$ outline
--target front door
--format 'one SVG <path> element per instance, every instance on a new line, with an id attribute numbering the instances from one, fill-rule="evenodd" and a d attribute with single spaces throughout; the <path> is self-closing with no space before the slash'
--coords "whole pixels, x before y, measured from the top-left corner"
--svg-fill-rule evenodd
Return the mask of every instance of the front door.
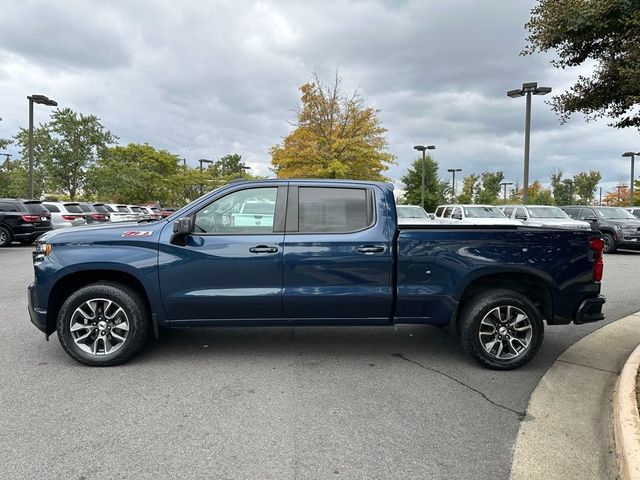
<path id="1" fill-rule="evenodd" d="M 345 323 L 384 323 L 390 321 L 393 294 L 392 283 L 392 263 L 391 234 L 384 218 L 376 218 L 376 201 L 381 212 L 386 212 L 386 204 L 381 190 L 372 186 L 359 188 L 300 183 L 290 185 L 285 238 L 284 271 L 284 312 L 287 318 L 294 320 Z"/>
<path id="2" fill-rule="evenodd" d="M 194 227 L 191 235 L 187 237 L 185 245 L 170 244 L 171 224 L 164 229 L 160 244 L 159 265 L 160 286 L 166 313 L 172 324 L 189 323 L 205 321 L 223 321 L 280 319 L 283 315 L 282 306 L 282 278 L 284 210 L 286 199 L 286 183 L 266 186 L 253 186 L 241 185 L 235 190 L 226 190 L 192 215 Z"/>

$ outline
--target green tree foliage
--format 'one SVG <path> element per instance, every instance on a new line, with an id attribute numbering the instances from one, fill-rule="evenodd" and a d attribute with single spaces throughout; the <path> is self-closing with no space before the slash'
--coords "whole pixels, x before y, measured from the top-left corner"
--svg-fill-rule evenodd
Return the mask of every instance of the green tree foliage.
<path id="1" fill-rule="evenodd" d="M 2 150 L 6 148 L 8 146 L 14 142 L 10 139 L 0 138 L 0 150 Z"/>
<path id="2" fill-rule="evenodd" d="M 528 204 L 533 205 L 554 205 L 554 200 L 551 189 L 545 189 L 539 180 L 535 180 L 529 187 L 528 192 Z"/>
<path id="3" fill-rule="evenodd" d="M 426 211 L 433 212 L 439 204 L 445 203 L 445 193 L 448 189 L 447 183 L 438 179 L 438 163 L 429 156 L 425 156 L 425 202 L 424 207 Z M 401 180 L 405 186 L 404 203 L 415 205 L 420 205 L 421 201 L 422 171 L 422 156 L 414 161 Z"/>
<path id="4" fill-rule="evenodd" d="M 82 192 L 86 178 L 87 169 L 94 164 L 99 154 L 104 151 L 109 144 L 115 143 L 116 137 L 103 127 L 98 118 L 93 115 L 79 114 L 68 108 L 55 110 L 52 114 L 52 120 L 34 129 L 34 158 L 35 166 L 43 172 L 43 180 L 45 184 L 40 186 L 53 191 L 61 191 L 69 195 L 69 199 L 75 199 L 78 194 Z M 22 128 L 16 137 L 24 159 L 28 159 L 28 130 Z"/>
<path id="5" fill-rule="evenodd" d="M 376 180 L 385 180 L 383 173 L 394 162 L 394 156 L 387 151 L 388 145 L 384 135 L 386 130 L 381 124 L 376 109 L 366 106 L 365 101 L 357 92 L 347 96 L 343 91 L 340 79 L 337 74 L 332 85 L 324 85 L 315 74 L 313 82 L 301 86 L 301 104 L 296 111 L 297 115 L 296 128 L 279 144 L 271 148 L 273 169 L 280 178 L 306 177 L 321 178 L 342 178 Z"/>
<path id="6" fill-rule="evenodd" d="M 229 154 L 220 158 L 212 167 L 216 177 L 233 177 L 242 176 L 245 174 L 247 167 L 241 160 L 241 155 L 237 154 Z"/>
<path id="7" fill-rule="evenodd" d="M 558 68 L 576 67 L 588 62 L 596 62 L 591 76 L 579 76 L 575 84 L 566 92 L 554 97 L 552 104 L 564 122 L 572 113 L 582 112 L 588 120 L 605 116 L 612 118 L 611 125 L 619 128 L 632 126 L 640 129 L 640 111 L 637 107 L 640 102 L 640 2 L 636 0 L 540 0 L 532 11 L 532 16 L 526 27 L 530 33 L 528 38 L 529 44 L 523 53 L 555 51 L 558 58 L 551 62 Z"/>
<path id="8" fill-rule="evenodd" d="M 183 174 L 185 169 L 179 162 L 178 156 L 170 153 L 165 150 L 158 150 L 147 144 L 130 144 L 126 146 L 117 146 L 103 150 L 97 164 L 89 169 L 86 191 L 95 198 L 105 201 L 135 203 L 158 202 L 165 204 L 174 204 L 181 200 L 179 193 L 184 186 Z"/>
<path id="9" fill-rule="evenodd" d="M 502 171 L 495 172 L 482 172 L 480 179 L 480 185 L 475 199 L 477 204 L 494 204 L 497 202 L 501 187 L 500 183 L 504 181 L 504 175 Z"/>
<path id="10" fill-rule="evenodd" d="M 574 203 L 573 195 L 572 180 L 563 179 L 564 172 L 561 169 L 552 171 L 551 177 L 551 186 L 555 203 L 557 205 L 570 205 Z"/>
<path id="11" fill-rule="evenodd" d="M 25 197 L 28 190 L 28 169 L 24 162 L 17 160 L 6 160 L 0 164 L 0 197 Z"/>
<path id="12" fill-rule="evenodd" d="M 475 199 L 477 195 L 478 187 L 478 183 L 480 176 L 476 174 L 471 174 L 464 177 L 461 192 L 457 197 L 457 201 L 462 204 L 469 204 L 474 203 Z"/>
<path id="13" fill-rule="evenodd" d="M 591 203 L 595 195 L 597 187 L 601 179 L 601 174 L 597 171 L 591 171 L 587 172 L 581 172 L 573 176 L 573 180 L 574 192 L 579 196 L 578 203 L 580 204 L 587 205 Z"/>

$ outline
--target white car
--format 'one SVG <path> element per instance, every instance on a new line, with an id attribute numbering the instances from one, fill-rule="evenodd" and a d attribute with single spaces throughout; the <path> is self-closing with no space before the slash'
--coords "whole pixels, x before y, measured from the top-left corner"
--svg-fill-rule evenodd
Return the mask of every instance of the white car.
<path id="1" fill-rule="evenodd" d="M 592 226 L 587 222 L 573 219 L 558 207 L 541 205 L 507 205 L 499 207 L 507 217 L 520 221 L 527 226 L 590 230 Z"/>
<path id="2" fill-rule="evenodd" d="M 112 223 L 119 222 L 136 222 L 141 219 L 141 215 L 134 213 L 130 211 L 127 205 L 121 204 L 104 204 L 105 208 L 109 211 L 110 218 Z"/>
<path id="3" fill-rule="evenodd" d="M 471 225 L 507 225 L 522 226 L 521 222 L 507 218 L 496 206 L 490 205 L 451 204 L 439 206 L 436 210 L 435 215 L 435 220 L 441 223 Z"/>
<path id="4" fill-rule="evenodd" d="M 417 205 L 397 205 L 396 208 L 398 220 L 398 225 L 414 225 L 431 224 L 435 223 L 421 206 Z"/>
<path id="5" fill-rule="evenodd" d="M 77 202 L 43 202 L 42 204 L 51 214 L 51 222 L 54 229 L 86 225 L 86 213 L 82 210 Z"/>
<path id="6" fill-rule="evenodd" d="M 624 209 L 631 213 L 637 218 L 640 219 L 640 207 L 627 207 Z"/>

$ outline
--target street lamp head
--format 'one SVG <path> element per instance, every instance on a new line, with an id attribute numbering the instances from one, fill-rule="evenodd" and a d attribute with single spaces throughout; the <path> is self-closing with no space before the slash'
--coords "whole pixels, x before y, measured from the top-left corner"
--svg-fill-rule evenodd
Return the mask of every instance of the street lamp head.
<path id="1" fill-rule="evenodd" d="M 426 150 L 426 147 L 422 145 L 417 145 L 413 147 L 414 149 L 418 151 L 422 151 Z"/>
<path id="2" fill-rule="evenodd" d="M 448 172 L 459 172 L 463 170 L 459 168 L 457 169 L 447 169 Z"/>
<path id="3" fill-rule="evenodd" d="M 57 106 L 58 104 L 57 102 L 43 95 L 33 94 L 35 95 L 28 96 L 27 98 L 34 103 L 41 104 L 49 106 Z"/>
<path id="4" fill-rule="evenodd" d="M 545 95 L 551 92 L 553 88 L 549 87 L 539 87 L 532 93 L 535 95 Z"/>
<path id="5" fill-rule="evenodd" d="M 513 90 L 509 90 L 507 93 L 507 96 L 514 98 L 520 97 L 525 95 L 525 91 L 524 93 L 521 89 L 517 89 Z"/>
<path id="6" fill-rule="evenodd" d="M 436 149 L 435 145 L 428 145 L 427 147 L 426 145 L 426 149 L 430 150 L 434 150 Z"/>
<path id="7" fill-rule="evenodd" d="M 621 155 L 624 157 L 632 157 L 636 155 L 638 155 L 638 153 L 632 152 L 626 152 Z"/>
<path id="8" fill-rule="evenodd" d="M 212 160 L 204 159 L 199 159 L 198 161 L 202 163 L 213 163 L 213 161 Z"/>

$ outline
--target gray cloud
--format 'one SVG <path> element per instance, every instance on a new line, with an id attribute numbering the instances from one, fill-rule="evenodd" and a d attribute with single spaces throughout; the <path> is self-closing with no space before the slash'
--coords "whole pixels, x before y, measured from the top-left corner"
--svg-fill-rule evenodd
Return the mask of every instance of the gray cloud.
<path id="1" fill-rule="evenodd" d="M 206 2 L 191 0 L 176 2 L 21 2 L 3 7 L 4 18 L 11 18 L 0 32 L 0 118 L 0 136 L 9 136 L 26 123 L 26 94 L 43 93 L 76 110 L 97 115 L 124 142 L 147 142 L 185 156 L 193 165 L 198 158 L 215 158 L 230 152 L 240 152 L 257 173 L 269 174 L 269 149 L 287 134 L 299 96 L 298 87 L 310 79 L 314 70 L 329 80 L 338 66 L 346 89 L 358 89 L 380 113 L 392 149 L 399 163 L 388 174 L 398 180 L 415 156 L 411 145 L 421 142 L 436 143 L 441 170 L 458 166 L 467 173 L 501 169 L 510 181 L 521 180 L 524 112 L 524 101 L 508 99 L 505 91 L 527 81 L 538 81 L 559 91 L 569 85 L 578 72 L 554 71 L 545 56 L 522 57 L 518 55 L 525 43 L 524 27 L 534 0 L 507 2 L 497 0 L 409 1 L 229 1 Z M 602 122 L 585 125 L 579 117 L 562 126 L 541 97 L 534 100 L 531 178 L 547 181 L 551 170 L 561 167 L 570 174 L 587 169 L 601 169 L 606 185 L 612 184 L 629 169 L 618 154 L 637 145 L 637 132 L 613 130 Z M 39 106 L 36 114 L 39 122 L 47 119 L 47 110 Z"/>

